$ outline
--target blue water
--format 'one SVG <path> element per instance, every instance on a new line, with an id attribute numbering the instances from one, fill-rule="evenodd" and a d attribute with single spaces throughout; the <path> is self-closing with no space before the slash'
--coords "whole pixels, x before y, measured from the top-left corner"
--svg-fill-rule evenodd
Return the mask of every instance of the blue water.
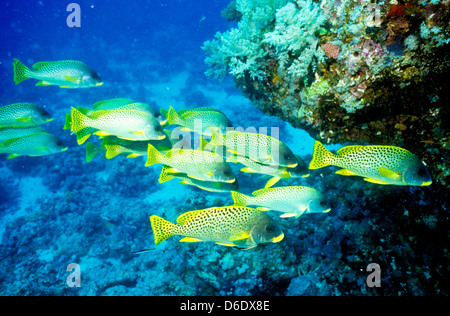
<path id="1" fill-rule="evenodd" d="M 55 119 L 44 127 L 62 139 L 70 147 L 66 152 L 44 157 L 23 157 L 7 160 L 5 155 L 0 155 L 0 295 L 323 295 L 382 295 L 384 290 L 366 286 L 366 266 L 371 262 L 380 262 L 389 275 L 383 281 L 388 294 L 426 294 L 433 286 L 413 283 L 407 291 L 401 283 L 417 277 L 418 269 L 411 269 L 410 274 L 395 275 L 395 257 L 412 250 L 400 247 L 402 237 L 383 248 L 371 247 L 370 238 L 380 239 L 377 232 L 390 210 L 391 197 L 415 195 L 408 189 L 380 187 L 343 179 L 326 170 L 315 172 L 308 178 L 283 181 L 284 185 L 309 185 L 326 193 L 333 206 L 333 212 L 296 219 L 276 219 L 286 233 L 285 241 L 244 251 L 207 243 L 180 244 L 175 237 L 155 246 L 149 220 L 150 215 L 155 214 L 174 221 L 179 214 L 192 210 L 233 204 L 230 195 L 205 191 L 173 181 L 158 183 L 160 166 L 144 168 L 145 158 L 127 159 L 121 156 L 108 160 L 97 157 L 88 164 L 85 160 L 85 146 L 78 146 L 75 136 L 63 128 L 65 116 L 72 106 L 89 106 L 98 101 L 114 98 L 128 98 L 144 102 L 154 102 L 166 110 L 170 105 L 177 109 L 209 105 L 222 110 L 236 126 L 280 127 L 280 139 L 305 160 L 309 161 L 314 140 L 305 132 L 294 128 L 277 118 L 266 116 L 258 110 L 235 87 L 230 77 L 221 82 L 209 79 L 204 74 L 207 68 L 201 46 L 218 32 L 234 26 L 219 15 L 228 4 L 228 0 L 109 1 L 77 0 L 81 8 L 81 27 L 69 28 L 66 23 L 68 0 L 38 1 L 1 1 L 0 6 L 0 84 L 1 105 L 28 101 L 44 107 Z M 17 58 L 29 66 L 38 61 L 65 60 L 80 60 L 91 66 L 103 78 L 104 86 L 90 89 L 62 89 L 58 87 L 35 87 L 36 80 L 28 80 L 18 85 L 13 82 L 12 59 Z M 240 174 L 242 192 L 249 193 L 263 186 L 266 179 L 256 175 Z M 414 207 L 407 203 L 394 220 L 390 217 L 387 230 L 391 232 Z M 386 201 L 375 208 L 362 196 L 387 194 Z M 75 262 L 81 277 L 79 287 L 71 284 L 73 269 L 67 266 Z M 423 265 L 421 271 L 433 278 L 431 267 Z M 149 252 L 137 255 L 132 252 L 151 247 Z"/>

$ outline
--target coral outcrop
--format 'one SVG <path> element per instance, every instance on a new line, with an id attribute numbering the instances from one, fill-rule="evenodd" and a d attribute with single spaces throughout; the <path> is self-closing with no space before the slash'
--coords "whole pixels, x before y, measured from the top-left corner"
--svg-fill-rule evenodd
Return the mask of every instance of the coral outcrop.
<path id="1" fill-rule="evenodd" d="M 237 20 L 237 26 L 223 33 L 217 33 L 213 40 L 205 42 L 203 48 L 207 53 L 208 76 L 221 79 L 228 75 L 232 75 L 236 84 L 253 103 L 267 114 L 277 116 L 297 127 L 305 129 L 315 138 L 325 143 L 388 144 L 403 147 L 415 153 L 425 161 L 437 182 L 448 187 L 450 179 L 448 159 L 450 155 L 449 132 L 445 119 L 449 117 L 449 94 L 446 90 L 446 82 L 449 75 L 450 5 L 448 0 L 418 1 L 404 1 L 297 0 L 237 0 L 231 2 L 223 14 L 229 20 Z"/>

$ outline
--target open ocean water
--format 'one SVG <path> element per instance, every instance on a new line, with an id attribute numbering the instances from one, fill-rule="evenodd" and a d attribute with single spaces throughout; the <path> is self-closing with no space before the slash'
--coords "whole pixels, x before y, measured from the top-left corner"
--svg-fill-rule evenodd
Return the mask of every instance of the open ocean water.
<path id="1" fill-rule="evenodd" d="M 259 110 L 235 87 L 231 75 L 221 81 L 206 77 L 205 53 L 201 48 L 204 42 L 236 25 L 220 16 L 230 0 L 109 1 L 81 0 L 76 2 L 81 10 L 80 27 L 69 27 L 67 23 L 69 0 L 13 1 L 3 0 L 0 5 L 0 84 L 1 106 L 27 101 L 42 107 L 55 119 L 43 126 L 67 145 L 68 149 L 60 153 L 37 157 L 22 156 L 9 160 L 7 154 L 0 155 L 0 294 L 6 296 L 24 295 L 105 296 L 113 295 L 152 296 L 285 296 L 308 295 L 423 295 L 448 294 L 449 255 L 446 246 L 448 235 L 439 243 L 427 245 L 436 249 L 421 257 L 423 243 L 418 246 L 411 241 L 428 233 L 424 228 L 440 226 L 434 217 L 421 218 L 418 236 L 408 236 L 409 225 L 401 226 L 402 217 L 390 217 L 390 204 L 394 198 L 414 200 L 400 209 L 403 214 L 418 212 L 414 205 L 427 205 L 426 190 L 370 184 L 354 177 L 341 177 L 326 169 L 315 171 L 307 178 L 281 180 L 277 185 L 297 185 L 313 187 L 325 195 L 332 210 L 325 214 L 309 214 L 296 218 L 280 218 L 276 212 L 268 212 L 285 233 L 284 241 L 242 250 L 213 243 L 179 243 L 175 236 L 155 246 L 149 216 L 158 215 L 174 223 L 179 215 L 188 211 L 234 204 L 230 194 L 211 192 L 174 180 L 158 183 L 162 164 L 145 167 L 146 157 L 128 158 L 121 155 L 108 160 L 99 155 L 86 162 L 86 145 L 78 145 L 76 136 L 63 127 L 72 107 L 90 107 L 99 101 L 117 98 L 127 98 L 168 110 L 171 105 L 175 110 L 202 107 L 213 107 L 223 112 L 235 126 L 278 128 L 280 140 L 307 163 L 311 160 L 314 139 L 305 131 L 295 128 L 274 116 L 267 116 Z M 13 79 L 13 58 L 29 66 L 41 61 L 75 60 L 84 62 L 97 72 L 104 82 L 102 86 L 85 89 L 66 89 L 55 86 L 35 86 L 37 80 L 31 79 L 16 85 Z M 268 178 L 255 174 L 239 172 L 240 167 L 233 163 L 241 191 L 246 195 L 263 187 Z M 381 269 L 381 288 L 369 282 L 372 264 Z M 382 207 L 374 209 L 367 194 L 387 201 Z M 396 229 L 405 230 L 405 235 L 396 239 L 392 237 Z M 88 141 L 98 145 L 100 139 L 93 134 Z M 342 145 L 326 145 L 331 151 Z M 135 255 L 141 248 L 150 250 Z M 405 264 L 418 268 L 406 269 Z"/>

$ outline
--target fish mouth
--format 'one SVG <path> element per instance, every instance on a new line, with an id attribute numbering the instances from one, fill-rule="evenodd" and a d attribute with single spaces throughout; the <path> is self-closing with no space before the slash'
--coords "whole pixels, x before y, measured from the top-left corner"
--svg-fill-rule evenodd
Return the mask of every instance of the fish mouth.
<path id="1" fill-rule="evenodd" d="M 165 136 L 167 135 L 162 135 L 158 137 L 157 140 L 161 140 L 167 137 Z"/>
<path id="2" fill-rule="evenodd" d="M 100 86 L 103 85 L 103 82 L 100 82 L 96 83 L 96 86 Z"/>
<path id="3" fill-rule="evenodd" d="M 420 186 L 428 186 L 432 184 L 432 181 L 431 180 L 429 181 L 422 182 Z"/>
<path id="4" fill-rule="evenodd" d="M 284 233 L 280 234 L 280 235 L 276 237 L 271 240 L 274 244 L 275 243 L 279 242 L 284 239 Z"/>
<path id="5" fill-rule="evenodd" d="M 329 208 L 325 210 L 324 209 L 323 213 L 328 213 L 330 210 L 331 212 L 331 208 Z"/>
<path id="6" fill-rule="evenodd" d="M 62 152 L 67 150 L 69 148 L 67 147 L 66 147 L 61 150 Z"/>
<path id="7" fill-rule="evenodd" d="M 159 121 L 159 122 L 161 126 L 166 124 L 167 122 L 167 120 L 162 120 L 164 121 Z"/>
<path id="8" fill-rule="evenodd" d="M 297 163 L 293 164 L 289 164 L 288 167 L 289 168 L 294 168 L 299 164 Z"/>
<path id="9" fill-rule="evenodd" d="M 229 180 L 225 180 L 226 183 L 233 183 L 237 180 L 235 179 L 231 179 Z"/>

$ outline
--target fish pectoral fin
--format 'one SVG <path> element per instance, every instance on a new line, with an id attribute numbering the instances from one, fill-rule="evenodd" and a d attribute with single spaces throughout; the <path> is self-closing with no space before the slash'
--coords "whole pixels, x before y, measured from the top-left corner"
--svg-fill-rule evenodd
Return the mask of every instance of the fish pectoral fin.
<path id="1" fill-rule="evenodd" d="M 30 117 L 19 117 L 21 118 L 16 118 L 16 121 L 24 123 L 32 121 L 32 118 Z"/>
<path id="2" fill-rule="evenodd" d="M 378 167 L 378 172 L 379 170 L 380 174 L 386 177 L 390 178 L 394 180 L 398 180 L 401 176 L 402 175 L 398 173 L 384 167 Z"/>
<path id="3" fill-rule="evenodd" d="M 341 169 L 335 172 L 335 173 L 340 175 L 347 176 L 356 176 L 356 175 L 353 171 L 346 169 Z"/>
<path id="4" fill-rule="evenodd" d="M 129 131 L 129 132 L 134 134 L 138 136 L 140 136 L 144 134 L 143 131 Z"/>
<path id="5" fill-rule="evenodd" d="M 365 181 L 372 183 L 385 185 L 389 185 L 391 184 L 384 181 L 374 179 L 368 178 L 364 178 Z"/>
<path id="6" fill-rule="evenodd" d="M 231 243 L 228 243 L 216 242 L 216 244 L 225 246 L 230 247 L 235 247 L 237 246 Z"/>
<path id="7" fill-rule="evenodd" d="M 297 213 L 282 213 L 284 214 L 280 215 L 280 218 L 297 217 L 300 215 Z"/>
<path id="8" fill-rule="evenodd" d="M 199 239 L 194 237 L 185 237 L 180 240 L 178 241 L 181 242 L 201 242 L 203 241 Z"/>
<path id="9" fill-rule="evenodd" d="M 70 76 L 65 76 L 64 78 L 68 81 L 75 84 L 79 84 L 81 81 L 81 79 Z"/>
<path id="10" fill-rule="evenodd" d="M 229 239 L 231 241 L 236 241 L 246 239 L 250 237 L 249 233 L 247 232 L 245 232 L 240 235 L 231 236 Z"/>
<path id="11" fill-rule="evenodd" d="M 35 147 L 34 149 L 41 152 L 45 152 L 48 148 L 49 147 Z"/>
<path id="12" fill-rule="evenodd" d="M 268 188 L 276 184 L 281 178 L 279 177 L 273 177 L 269 180 L 268 180 L 265 186 L 265 188 Z"/>

